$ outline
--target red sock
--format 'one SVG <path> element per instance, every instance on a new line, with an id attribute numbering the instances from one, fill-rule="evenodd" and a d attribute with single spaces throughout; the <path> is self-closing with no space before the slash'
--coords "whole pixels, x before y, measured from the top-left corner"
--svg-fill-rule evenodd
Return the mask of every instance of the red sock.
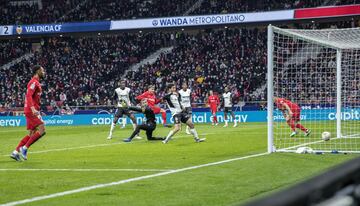
<path id="1" fill-rule="evenodd" d="M 295 124 L 293 120 L 289 120 L 288 123 L 288 124 L 291 128 L 294 132 L 296 129 L 295 128 Z"/>
<path id="2" fill-rule="evenodd" d="M 24 136 L 22 140 L 21 140 L 16 148 L 16 151 L 20 152 L 19 151 L 20 147 L 24 146 L 28 141 L 30 137 L 31 136 L 27 135 L 25 137 Z"/>
<path id="3" fill-rule="evenodd" d="M 213 119 L 214 123 L 218 123 L 217 118 L 215 113 L 213 116 Z"/>
<path id="4" fill-rule="evenodd" d="M 162 112 L 161 115 L 162 115 L 163 123 L 164 124 L 168 123 L 167 122 L 166 117 L 166 112 Z"/>
<path id="5" fill-rule="evenodd" d="M 25 146 L 28 148 L 34 143 L 42 136 L 40 134 L 37 130 L 29 139 L 26 143 Z"/>
<path id="6" fill-rule="evenodd" d="M 296 128 L 298 128 L 305 132 L 307 132 L 307 129 L 305 127 L 298 123 L 297 125 L 296 123 Z"/>

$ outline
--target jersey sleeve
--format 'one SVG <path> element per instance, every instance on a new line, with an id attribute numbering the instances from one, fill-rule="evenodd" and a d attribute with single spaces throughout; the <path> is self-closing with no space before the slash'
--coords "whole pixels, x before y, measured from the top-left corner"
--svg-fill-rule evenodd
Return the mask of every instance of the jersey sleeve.
<path id="1" fill-rule="evenodd" d="M 30 107 L 34 106 L 33 97 L 34 92 L 35 94 L 36 86 L 37 88 L 36 82 L 32 82 L 28 87 L 27 89 L 26 98 L 26 102 L 28 107 Z"/>

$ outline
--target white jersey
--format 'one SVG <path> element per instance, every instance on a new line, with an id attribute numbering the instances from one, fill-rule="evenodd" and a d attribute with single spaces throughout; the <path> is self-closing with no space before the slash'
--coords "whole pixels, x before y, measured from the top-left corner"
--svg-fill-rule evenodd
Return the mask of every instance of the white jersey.
<path id="1" fill-rule="evenodd" d="M 119 88 L 115 89 L 115 92 L 117 96 L 117 106 L 119 107 L 123 107 L 122 104 L 124 102 L 129 106 L 131 106 L 130 97 L 130 88 L 126 87 L 123 89 Z"/>
<path id="2" fill-rule="evenodd" d="M 165 100 L 166 100 L 168 108 L 170 109 L 172 116 L 173 116 L 182 112 L 182 107 L 179 100 L 178 95 L 173 93 L 169 93 L 162 98 Z"/>
<path id="3" fill-rule="evenodd" d="M 232 95 L 231 92 L 226 92 L 228 93 L 223 93 L 222 96 L 224 100 L 224 107 L 232 107 L 232 103 L 231 98 Z"/>
<path id="4" fill-rule="evenodd" d="M 189 89 L 188 88 L 185 92 L 182 88 L 178 93 L 180 94 L 181 98 L 181 105 L 185 108 L 191 107 L 191 90 Z"/>

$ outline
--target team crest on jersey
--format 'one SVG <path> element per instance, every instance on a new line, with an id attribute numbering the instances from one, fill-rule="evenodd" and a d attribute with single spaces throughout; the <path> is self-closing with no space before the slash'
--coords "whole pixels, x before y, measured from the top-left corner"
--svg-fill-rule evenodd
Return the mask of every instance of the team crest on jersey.
<path id="1" fill-rule="evenodd" d="M 16 29 L 17 34 L 21 34 L 23 30 L 22 26 L 17 26 Z"/>

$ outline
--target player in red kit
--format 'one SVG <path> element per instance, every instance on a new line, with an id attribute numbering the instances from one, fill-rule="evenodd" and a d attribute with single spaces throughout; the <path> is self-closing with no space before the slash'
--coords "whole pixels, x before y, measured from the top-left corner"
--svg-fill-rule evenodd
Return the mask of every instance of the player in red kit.
<path id="1" fill-rule="evenodd" d="M 209 92 L 208 102 L 210 109 L 211 112 L 213 116 L 213 122 L 212 124 L 218 125 L 217 116 L 216 118 L 216 113 L 218 110 L 218 108 L 220 104 L 220 100 L 218 96 L 213 94 L 215 93 L 211 90 Z"/>
<path id="2" fill-rule="evenodd" d="M 302 130 L 305 134 L 305 136 L 307 136 L 312 132 L 299 123 L 300 119 L 301 108 L 295 103 L 291 102 L 291 101 L 284 98 L 282 98 L 274 97 L 274 102 L 279 110 L 282 112 L 285 118 L 287 123 L 291 128 L 292 132 L 290 135 L 291 138 L 297 134 L 296 128 L 298 128 Z"/>
<path id="3" fill-rule="evenodd" d="M 20 156 L 25 160 L 27 160 L 27 151 L 30 146 L 43 136 L 45 135 L 45 128 L 44 123 L 40 115 L 40 98 L 42 90 L 41 86 L 39 81 L 45 76 L 45 72 L 43 66 L 37 65 L 32 68 L 33 74 L 32 78 L 27 85 L 27 90 L 25 99 L 24 112 L 26 119 L 27 130 L 29 130 L 29 134 L 24 137 L 19 143 L 15 150 L 12 153 L 10 157 L 17 161 L 21 161 Z"/>
<path id="4" fill-rule="evenodd" d="M 136 97 L 137 100 L 140 101 L 146 98 L 148 106 L 152 109 L 155 114 L 157 114 L 161 113 L 163 122 L 163 125 L 166 127 L 172 127 L 168 125 L 167 124 L 166 115 L 166 111 L 155 105 L 161 101 L 161 100 L 156 98 L 155 93 L 155 87 L 156 86 L 152 85 L 148 87 L 148 91 L 144 92 L 144 93 Z"/>

